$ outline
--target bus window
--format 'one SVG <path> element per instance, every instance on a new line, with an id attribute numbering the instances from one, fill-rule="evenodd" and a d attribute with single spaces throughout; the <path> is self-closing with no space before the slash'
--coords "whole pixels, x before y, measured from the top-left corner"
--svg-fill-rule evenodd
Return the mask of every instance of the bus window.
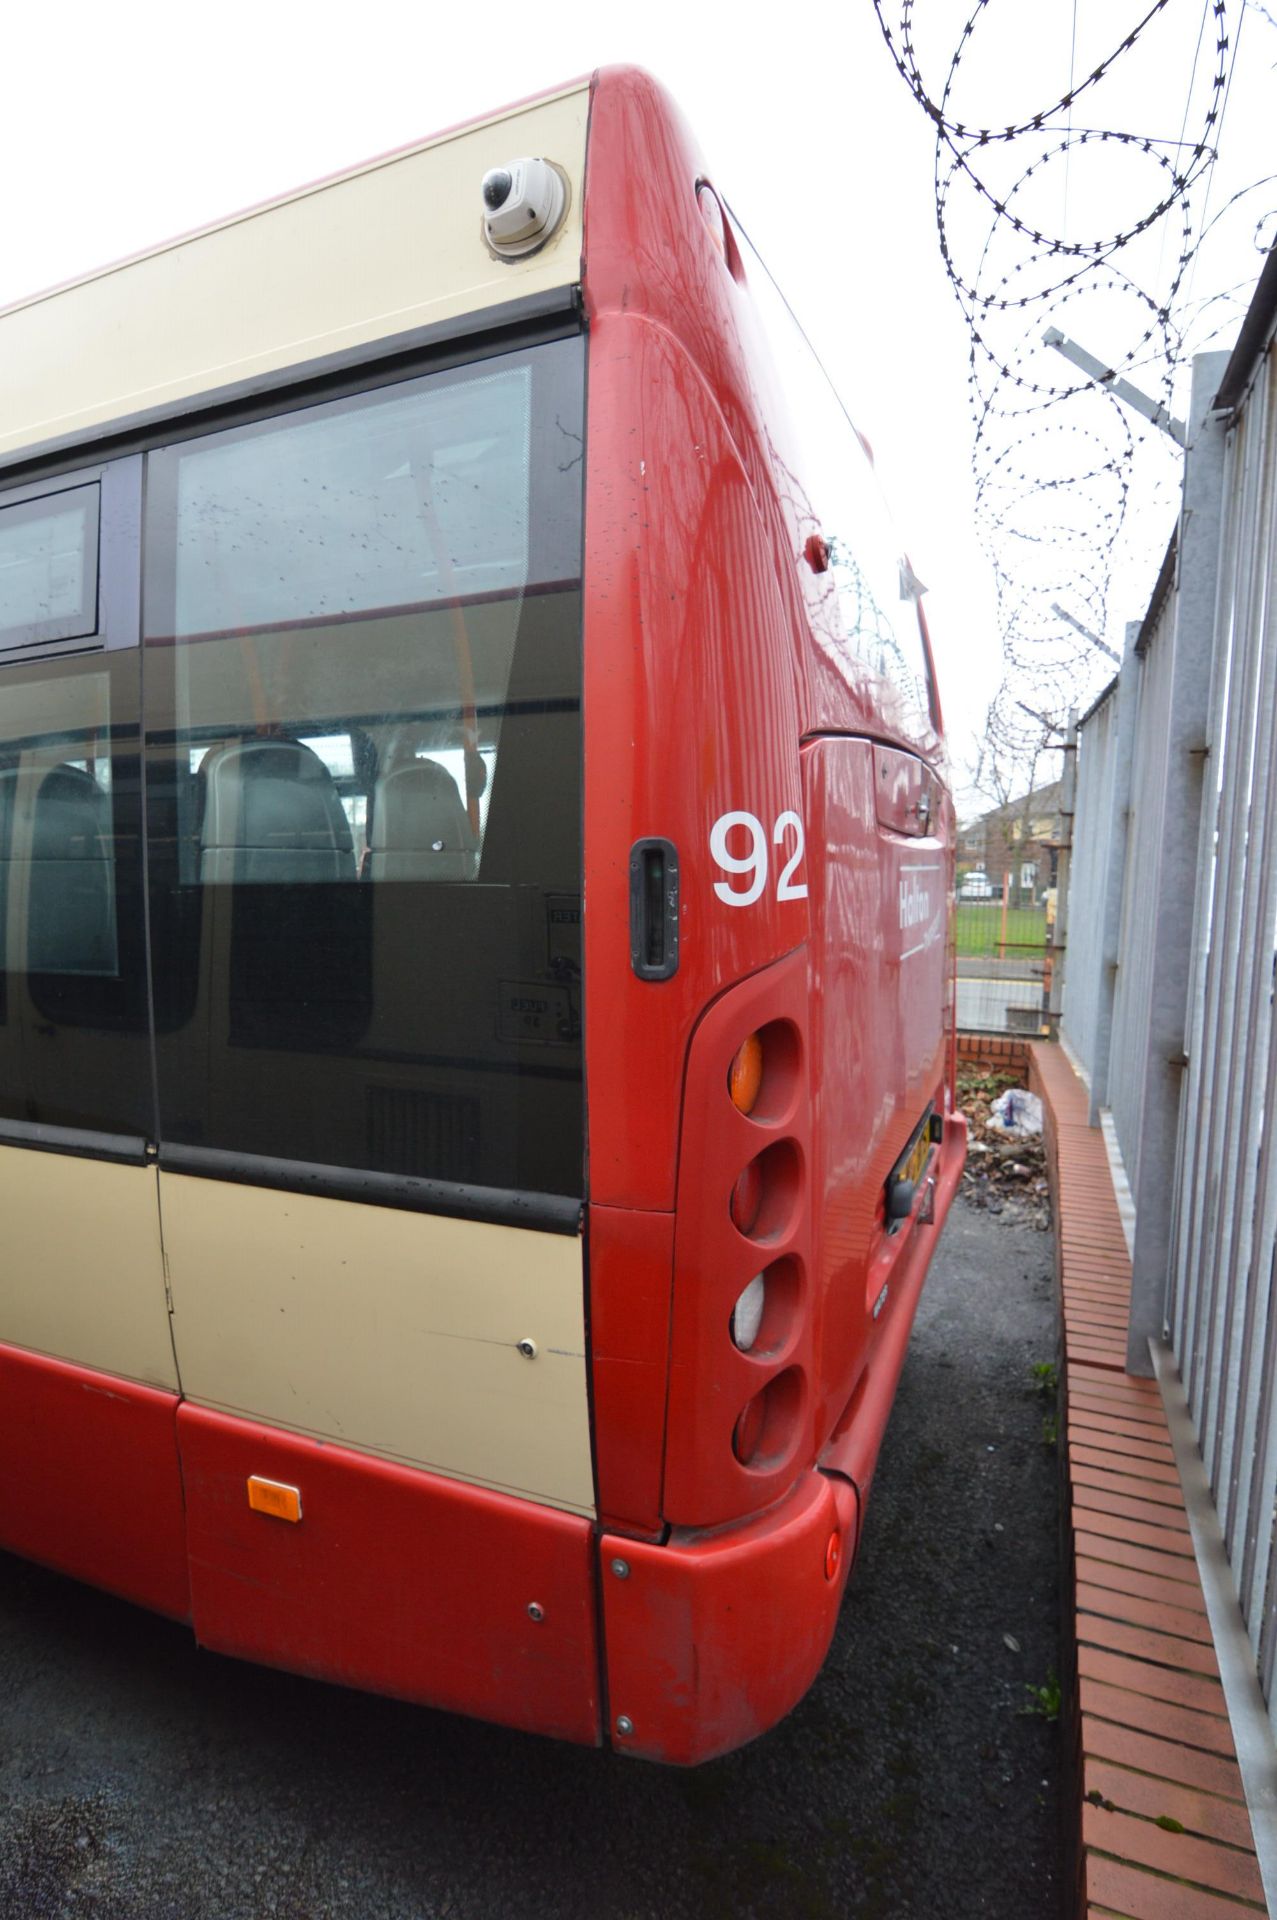
<path id="1" fill-rule="evenodd" d="M 561 456 L 562 433 L 580 413 L 581 347 L 561 342 L 311 407 L 167 448 L 149 456 L 145 633 L 162 1131 L 168 1139 L 306 1161 L 573 1194 L 583 1182 L 578 974 L 547 936 L 550 897 L 580 897 L 580 468 Z"/>
<path id="2" fill-rule="evenodd" d="M 0 650 L 93 635 L 97 626 L 98 487 L 85 486 L 0 508 Z"/>

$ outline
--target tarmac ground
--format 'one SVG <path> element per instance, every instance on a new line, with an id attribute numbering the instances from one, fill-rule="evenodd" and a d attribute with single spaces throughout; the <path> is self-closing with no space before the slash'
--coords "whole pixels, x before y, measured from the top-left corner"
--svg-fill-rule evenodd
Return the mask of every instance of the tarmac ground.
<path id="1" fill-rule="evenodd" d="M 865 1540 L 825 1672 L 788 1721 L 746 1750 L 693 1772 L 668 1771 L 250 1667 L 198 1651 L 188 1631 L 18 1560 L 0 1555 L 0 1915 L 5 1920 L 694 1920 L 1038 1920 L 1058 1912 L 1060 1875 L 1060 1729 L 1048 1716 L 1059 1666 L 1058 1474 L 1051 1379 L 1058 1337 L 1050 1234 L 956 1200 L 936 1253 L 868 1510 Z"/>

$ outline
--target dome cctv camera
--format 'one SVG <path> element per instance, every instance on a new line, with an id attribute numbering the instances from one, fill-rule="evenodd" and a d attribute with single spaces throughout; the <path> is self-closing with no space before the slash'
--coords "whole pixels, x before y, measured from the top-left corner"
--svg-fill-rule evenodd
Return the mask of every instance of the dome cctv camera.
<path id="1" fill-rule="evenodd" d="M 491 251 L 500 258 L 513 259 L 532 253 L 547 242 L 559 226 L 567 207 L 567 190 L 563 176 L 551 162 L 531 157 L 518 159 L 487 171 L 481 183 L 484 237 Z"/>
<path id="2" fill-rule="evenodd" d="M 482 184 L 482 194 L 485 207 L 489 214 L 497 212 L 510 194 L 513 184 L 513 175 L 507 168 L 497 168 L 489 171 L 484 177 Z"/>

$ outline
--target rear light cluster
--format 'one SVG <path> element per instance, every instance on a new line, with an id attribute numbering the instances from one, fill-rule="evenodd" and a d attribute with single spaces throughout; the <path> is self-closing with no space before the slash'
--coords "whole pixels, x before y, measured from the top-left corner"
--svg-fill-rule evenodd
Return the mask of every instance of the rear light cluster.
<path id="1" fill-rule="evenodd" d="M 774 1467 L 793 1449 L 804 1406 L 802 1370 L 783 1365 L 797 1330 L 801 1291 L 799 1265 L 789 1253 L 770 1260 L 767 1255 L 789 1236 L 802 1200 L 802 1158 L 794 1138 L 773 1139 L 753 1154 L 736 1176 L 727 1205 L 731 1223 L 743 1243 L 743 1263 L 761 1262 L 735 1298 L 727 1331 L 737 1351 L 748 1356 L 759 1375 L 758 1384 L 736 1416 L 731 1442 L 736 1461 L 754 1470 Z M 771 1131 L 792 1102 L 800 1068 L 798 1033 L 789 1022 L 776 1021 L 746 1036 L 728 1068 L 727 1090 L 732 1105 L 760 1131 Z"/>
<path id="2" fill-rule="evenodd" d="M 664 1518 L 675 1527 L 707 1527 L 757 1512 L 787 1491 L 801 1467 L 814 1461 L 814 1378 L 809 1281 L 812 1199 L 809 1075 L 805 1022 L 808 1003 L 807 952 L 801 947 L 723 993 L 702 1018 L 689 1047 L 679 1158 L 670 1375 L 663 1488 Z"/>

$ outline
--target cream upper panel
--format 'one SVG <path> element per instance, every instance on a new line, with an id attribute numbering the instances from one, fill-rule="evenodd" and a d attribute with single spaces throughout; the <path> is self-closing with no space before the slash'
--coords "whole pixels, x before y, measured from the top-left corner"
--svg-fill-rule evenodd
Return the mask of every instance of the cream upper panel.
<path id="1" fill-rule="evenodd" d="M 466 127 L 253 211 L 0 313 L 0 455 L 80 435 L 112 421 L 168 407 L 188 398 L 520 297 L 573 283 L 580 275 L 582 198 L 589 89 L 584 84 L 509 114 Z M 498 262 L 488 253 L 481 235 L 479 184 L 486 170 L 525 154 L 554 160 L 568 177 L 571 195 L 564 225 L 544 249 L 522 262 Z"/>
<path id="2" fill-rule="evenodd" d="M 122 1165 L 6 1146 L 0 1149 L 0 1215 L 4 1222 L 3 1256 L 0 1260 L 0 1341 L 172 1392 L 177 1384 L 163 1269 L 154 1168 Z"/>

